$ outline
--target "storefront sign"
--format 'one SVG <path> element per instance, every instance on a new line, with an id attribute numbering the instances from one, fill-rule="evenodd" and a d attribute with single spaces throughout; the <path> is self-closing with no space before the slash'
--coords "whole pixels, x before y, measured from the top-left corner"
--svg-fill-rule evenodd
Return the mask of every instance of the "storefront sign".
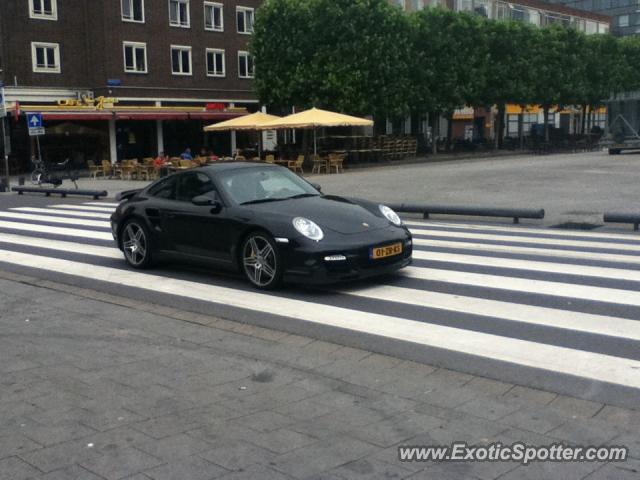
<path id="1" fill-rule="evenodd" d="M 97 110 L 103 110 L 106 108 L 112 108 L 114 104 L 118 103 L 118 99 L 108 97 L 100 96 L 96 98 L 92 98 L 88 96 L 84 95 L 79 99 L 70 99 L 60 100 L 57 102 L 59 106 L 66 107 L 93 107 Z"/>
<path id="2" fill-rule="evenodd" d="M 224 103 L 207 103 L 206 105 L 206 109 L 209 110 L 225 110 L 226 106 Z"/>

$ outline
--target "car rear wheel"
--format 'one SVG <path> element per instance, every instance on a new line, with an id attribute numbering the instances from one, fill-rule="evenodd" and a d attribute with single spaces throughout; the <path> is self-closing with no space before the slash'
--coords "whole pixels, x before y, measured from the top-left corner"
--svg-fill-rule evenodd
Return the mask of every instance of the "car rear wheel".
<path id="1" fill-rule="evenodd" d="M 122 240 L 122 244 L 124 255 L 126 260 L 132 267 L 140 269 L 151 267 L 152 256 L 148 231 L 142 222 L 138 220 L 130 220 L 123 226 Z"/>
<path id="2" fill-rule="evenodd" d="M 277 288 L 281 285 L 283 270 L 281 260 L 275 242 L 270 235 L 265 232 L 257 232 L 249 235 L 243 242 L 241 252 L 241 260 L 244 274 L 251 283 L 256 287 L 262 289 L 273 289 Z"/>

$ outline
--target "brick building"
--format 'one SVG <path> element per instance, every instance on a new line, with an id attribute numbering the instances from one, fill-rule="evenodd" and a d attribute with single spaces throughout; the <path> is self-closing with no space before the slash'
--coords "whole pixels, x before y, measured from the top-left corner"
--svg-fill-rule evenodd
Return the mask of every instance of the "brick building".
<path id="1" fill-rule="evenodd" d="M 254 12 L 261 0 L 210 1 L 206 0 L 1 0 L 0 5 L 0 81 L 4 82 L 9 111 L 13 156 L 24 167 L 33 151 L 33 144 L 27 136 L 25 112 L 43 112 L 47 134 L 41 138 L 43 154 L 52 160 L 72 156 L 78 164 L 87 159 L 121 159 L 155 155 L 160 149 L 175 155 L 188 146 L 194 149 L 205 147 L 220 153 L 228 153 L 234 148 L 235 138 L 202 133 L 202 125 L 236 116 L 244 109 L 252 111 L 259 107 L 252 91 L 253 62 L 248 53 L 248 44 L 253 28 Z"/>

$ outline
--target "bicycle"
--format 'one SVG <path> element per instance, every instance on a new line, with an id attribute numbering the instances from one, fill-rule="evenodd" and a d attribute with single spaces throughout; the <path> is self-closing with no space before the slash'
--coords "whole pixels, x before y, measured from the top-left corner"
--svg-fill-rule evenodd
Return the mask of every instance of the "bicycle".
<path id="1" fill-rule="evenodd" d="M 35 169 L 31 173 L 31 181 L 33 185 L 42 186 L 42 184 L 52 184 L 56 189 L 62 184 L 65 179 L 71 180 L 75 187 L 75 189 L 78 189 L 77 181 L 79 177 L 78 174 L 70 169 L 70 159 L 68 158 L 63 162 L 53 164 L 51 169 L 48 168 L 46 163 L 40 159 L 31 159 Z"/>

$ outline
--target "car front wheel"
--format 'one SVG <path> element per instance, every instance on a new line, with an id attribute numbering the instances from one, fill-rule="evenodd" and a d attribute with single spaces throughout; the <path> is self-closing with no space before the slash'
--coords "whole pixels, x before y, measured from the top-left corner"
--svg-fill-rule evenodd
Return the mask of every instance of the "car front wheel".
<path id="1" fill-rule="evenodd" d="M 152 258 L 152 254 L 150 246 L 150 240 L 148 231 L 142 222 L 138 220 L 130 220 L 124 226 L 122 234 L 122 244 L 124 255 L 126 260 L 132 267 L 140 269 L 151 266 Z"/>
<path id="2" fill-rule="evenodd" d="M 271 236 L 265 232 L 257 232 L 249 235 L 242 244 L 241 251 L 241 260 L 244 274 L 251 283 L 256 287 L 262 289 L 273 289 L 277 288 L 281 285 L 283 272 L 282 263 L 275 243 Z"/>

